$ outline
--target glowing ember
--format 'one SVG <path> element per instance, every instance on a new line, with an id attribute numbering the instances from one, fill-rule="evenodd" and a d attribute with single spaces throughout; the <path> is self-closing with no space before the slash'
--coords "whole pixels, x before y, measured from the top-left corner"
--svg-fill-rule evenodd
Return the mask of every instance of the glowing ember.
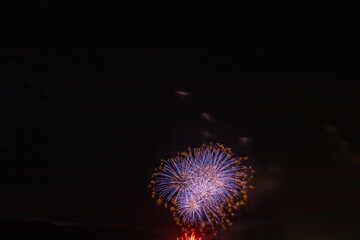
<path id="1" fill-rule="evenodd" d="M 195 236 L 195 234 L 196 233 L 192 232 L 191 236 L 188 236 L 186 232 L 185 234 L 185 238 L 181 237 L 182 238 L 177 238 L 177 240 L 200 240 L 202 239 L 200 238 L 197 239 Z"/>

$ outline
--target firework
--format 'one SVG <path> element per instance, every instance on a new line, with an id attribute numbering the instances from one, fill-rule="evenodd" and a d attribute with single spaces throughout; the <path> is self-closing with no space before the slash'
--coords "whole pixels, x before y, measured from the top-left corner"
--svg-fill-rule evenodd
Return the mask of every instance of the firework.
<path id="1" fill-rule="evenodd" d="M 152 197 L 157 199 L 158 204 L 162 204 L 171 211 L 176 223 L 181 226 L 184 231 L 199 229 L 201 231 L 208 228 L 214 229 L 216 225 L 221 225 L 225 230 L 227 225 L 231 225 L 229 217 L 234 215 L 234 211 L 238 209 L 240 205 L 246 205 L 247 198 L 248 183 L 252 176 L 253 170 L 243 163 L 248 158 L 239 158 L 234 156 L 230 149 L 220 144 L 209 144 L 192 150 L 189 147 L 188 152 L 180 152 L 177 156 L 166 161 L 162 160 L 159 168 L 154 171 L 150 186 L 153 190 Z"/>
<path id="2" fill-rule="evenodd" d="M 185 238 L 181 237 L 182 238 L 177 238 L 177 240 L 181 240 L 179 239 L 184 240 L 197 240 L 196 236 L 195 238 L 195 234 L 196 233 L 192 232 L 191 236 L 188 236 L 186 232 L 185 234 Z M 201 238 L 198 238 L 198 240 L 201 240 Z"/>

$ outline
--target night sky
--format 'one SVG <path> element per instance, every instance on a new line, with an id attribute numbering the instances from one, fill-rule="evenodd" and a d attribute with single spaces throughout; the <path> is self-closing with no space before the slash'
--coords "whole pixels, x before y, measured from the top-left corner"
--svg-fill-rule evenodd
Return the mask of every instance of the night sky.
<path id="1" fill-rule="evenodd" d="M 220 234 L 220 239 L 360 239 L 360 142 L 359 25 L 357 19 L 360 7 L 342 1 L 315 1 L 311 4 L 288 1 L 236 1 L 211 3 L 179 2 L 170 1 L 156 2 L 115 1 L 104 3 L 46 1 L 30 2 L 2 7 L 0 26 L 0 233 L 9 238 L 19 230 L 35 224 L 61 232 L 69 228 L 98 233 L 101 239 L 176 239 L 180 232 L 167 211 L 155 203 L 147 186 L 154 168 L 160 166 L 160 159 L 173 157 L 178 152 L 210 142 L 221 142 L 240 156 L 249 156 L 251 164 L 256 171 L 248 207 L 239 210 L 230 229 Z M 108 231 L 119 231 L 121 236 L 116 238 Z M 75 239 L 94 239 L 85 234 Z M 71 230 L 63 239 L 73 239 Z"/>

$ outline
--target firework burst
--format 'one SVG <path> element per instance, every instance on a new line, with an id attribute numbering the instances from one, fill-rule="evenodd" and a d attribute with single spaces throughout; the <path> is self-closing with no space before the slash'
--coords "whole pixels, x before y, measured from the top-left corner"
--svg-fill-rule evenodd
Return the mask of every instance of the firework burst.
<path id="1" fill-rule="evenodd" d="M 155 170 L 149 187 L 153 189 L 152 197 L 157 199 L 158 205 L 162 204 L 171 211 L 176 223 L 182 227 L 182 230 L 186 231 L 198 229 L 202 231 L 208 228 L 215 230 L 215 225 L 221 225 L 225 230 L 227 225 L 231 225 L 229 217 L 234 215 L 234 211 L 238 209 L 240 205 L 246 205 L 247 198 L 248 183 L 251 180 L 253 171 L 249 166 L 244 165 L 244 161 L 248 158 L 239 158 L 234 156 L 230 149 L 220 144 L 212 144 L 193 149 L 188 148 L 188 152 L 180 152 L 176 157 L 166 160 L 161 160 L 161 164 L 159 168 Z"/>

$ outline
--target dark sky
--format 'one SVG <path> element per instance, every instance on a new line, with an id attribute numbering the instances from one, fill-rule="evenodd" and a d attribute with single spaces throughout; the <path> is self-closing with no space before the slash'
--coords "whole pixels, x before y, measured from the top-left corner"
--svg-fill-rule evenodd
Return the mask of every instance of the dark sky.
<path id="1" fill-rule="evenodd" d="M 359 64 L 359 26 L 356 21 L 359 7 L 342 1 L 315 1 L 311 4 L 282 1 L 234 1 L 230 3 L 179 3 L 171 1 L 160 3 L 136 3 L 132 1 L 116 1 L 105 3 L 75 3 L 55 1 L 41 1 L 5 6 L 0 23 L 1 60 L 0 71 L 0 218 L 4 221 L 11 219 L 42 219 L 47 221 L 75 223 L 90 227 L 122 227 L 148 230 L 167 237 L 178 230 L 168 213 L 153 202 L 146 188 L 154 168 L 160 164 L 160 159 L 174 156 L 177 152 L 212 141 L 224 143 L 241 156 L 248 155 L 256 171 L 251 208 L 240 210 L 231 230 L 224 234 L 224 238 L 267 239 L 355 239 L 358 233 L 360 191 Z M 209 113 L 215 120 L 204 119 L 200 113 Z M 180 90 L 192 93 L 186 97 L 175 93 Z"/>

